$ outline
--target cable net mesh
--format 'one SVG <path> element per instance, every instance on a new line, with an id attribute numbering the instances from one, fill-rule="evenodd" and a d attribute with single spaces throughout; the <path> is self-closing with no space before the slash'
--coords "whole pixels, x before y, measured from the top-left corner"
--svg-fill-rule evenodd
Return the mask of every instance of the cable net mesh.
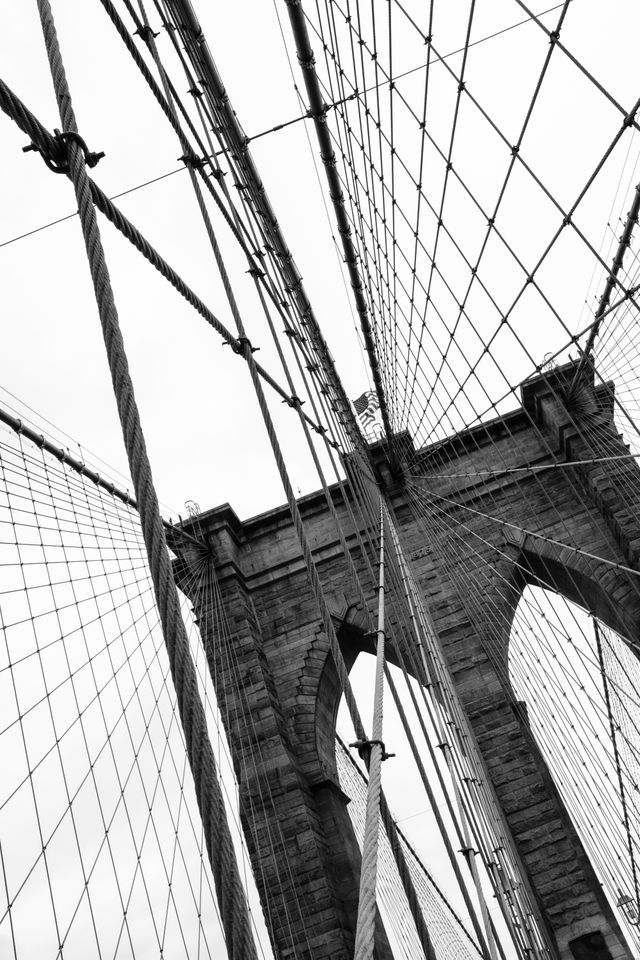
<path id="1" fill-rule="evenodd" d="M 135 511 L 24 439 L 4 431 L 0 436 L 0 625 L 3 645 L 0 672 L 0 762 L 3 771 L 0 804 L 3 900 L 0 928 L 0 953 L 23 960 L 38 957 L 219 957 L 223 944 L 214 891 L 138 518 Z M 218 721 L 203 670 L 203 653 L 188 603 L 182 604 L 212 730 Z M 228 784 L 234 783 L 222 756 Z"/>
<path id="2" fill-rule="evenodd" d="M 640 941 L 633 923 L 637 894 L 639 737 L 637 692 L 640 679 L 640 662 L 625 640 L 599 621 L 596 626 L 580 608 L 536 587 L 526 589 L 517 609 L 510 640 L 510 674 L 518 710 L 530 725 L 570 816 L 584 842 L 588 856 L 612 904 L 620 906 L 620 897 L 627 898 L 633 909 L 616 911 L 628 938 L 638 948 Z"/>
<path id="3" fill-rule="evenodd" d="M 597 58 L 587 39 L 602 26 L 599 11 L 559 3 L 535 17 L 523 2 L 469 3 L 455 8 L 394 1 L 384 5 L 325 0 L 307 8 L 307 19 L 347 209 L 357 249 L 393 429 L 408 430 L 419 447 L 515 406 L 518 384 L 553 361 L 565 361 L 584 350 L 634 193 L 639 155 L 636 110 L 623 56 L 614 64 Z M 637 317 L 637 239 L 634 235 L 606 306 L 621 305 L 603 318 L 606 325 L 595 355 L 603 377 L 614 376 L 620 403 L 638 404 L 627 392 L 635 348 L 631 318 Z M 574 133 L 584 125 L 591 131 L 588 140 Z"/>

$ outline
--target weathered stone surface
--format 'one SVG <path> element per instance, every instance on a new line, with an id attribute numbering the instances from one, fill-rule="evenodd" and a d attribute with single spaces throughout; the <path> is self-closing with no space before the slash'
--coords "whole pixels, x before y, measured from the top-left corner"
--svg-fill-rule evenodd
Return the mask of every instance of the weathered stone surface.
<path id="1" fill-rule="evenodd" d="M 433 530 L 417 518 L 406 489 L 399 482 L 387 490 L 413 570 L 427 602 L 452 675 L 539 906 L 557 944 L 557 957 L 568 960 L 601 943 L 613 960 L 631 956 L 526 722 L 526 713 L 514 701 L 508 682 L 508 645 L 513 614 L 526 583 L 544 583 L 592 611 L 635 643 L 640 642 L 640 596 L 634 583 L 620 570 L 480 516 L 484 513 L 620 563 L 637 564 L 640 535 L 637 515 L 607 471 L 597 464 L 534 475 L 508 470 L 558 457 L 569 460 L 594 458 L 599 434 L 608 452 L 624 449 L 614 429 L 606 390 L 597 394 L 599 417 L 591 425 L 589 445 L 559 398 L 566 370 L 525 384 L 522 408 L 457 436 L 435 449 L 420 450 L 414 472 L 430 477 L 429 491 L 457 504 L 447 506 L 448 515 L 463 517 L 474 545 L 465 556 L 450 550 L 454 566 L 445 571 Z M 337 776 L 334 747 L 335 720 L 341 692 L 288 511 L 282 507 L 241 523 L 227 504 L 201 515 L 197 521 L 211 545 L 230 635 L 225 642 L 215 629 L 214 599 L 194 598 L 240 784 L 242 818 L 271 936 L 278 957 L 349 958 L 353 950 L 360 857 Z M 348 666 L 369 642 L 363 637 L 362 615 L 331 515 L 321 493 L 302 498 L 299 504 Z M 341 490 L 332 488 L 334 504 L 347 535 L 351 555 L 372 598 L 375 586 L 351 519 L 355 506 L 345 503 Z M 637 465 L 624 463 L 624 481 L 640 491 Z M 378 958 L 388 956 L 383 929 L 379 929 Z M 491 477 L 452 477 L 492 470 Z M 469 585 L 462 600 L 455 581 Z"/>

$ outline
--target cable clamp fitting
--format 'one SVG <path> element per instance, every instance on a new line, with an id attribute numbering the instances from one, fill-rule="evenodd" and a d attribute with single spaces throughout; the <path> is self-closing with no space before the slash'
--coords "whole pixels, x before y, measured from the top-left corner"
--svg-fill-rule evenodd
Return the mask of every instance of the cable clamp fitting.
<path id="1" fill-rule="evenodd" d="M 201 169 L 207 164 L 207 159 L 203 157 L 199 157 L 195 155 L 186 154 L 179 157 L 178 160 L 184 163 L 186 167 L 195 170 Z"/>
<path id="2" fill-rule="evenodd" d="M 225 345 L 230 346 L 234 353 L 246 357 L 248 352 L 252 354 L 258 351 L 260 348 L 252 346 L 251 341 L 246 337 L 238 337 L 237 339 L 231 342 L 225 342 Z"/>
<path id="3" fill-rule="evenodd" d="M 465 858 L 468 862 L 473 854 L 474 857 L 478 852 L 472 847 L 468 846 L 460 849 L 459 853 L 460 852 Z"/>
<path id="4" fill-rule="evenodd" d="M 95 167 L 100 160 L 105 156 L 105 152 L 94 152 L 89 150 L 85 140 L 76 132 L 61 132 L 55 128 L 54 136 L 58 149 L 53 153 L 47 154 L 37 145 L 33 142 L 22 148 L 24 153 L 32 151 L 39 153 L 47 166 L 53 173 L 65 175 L 71 173 L 66 144 L 71 141 L 82 149 L 86 165 L 91 168 Z"/>
<path id="5" fill-rule="evenodd" d="M 362 639 L 365 640 L 377 641 L 378 638 L 381 634 L 385 645 L 391 642 L 386 633 L 384 629 L 376 629 L 364 633 Z M 380 588 L 376 588 L 376 592 L 377 594 Z"/>
<path id="6" fill-rule="evenodd" d="M 281 401 L 294 409 L 300 409 L 304 402 L 304 401 L 295 395 L 286 398 Z"/>
<path id="7" fill-rule="evenodd" d="M 379 745 L 382 750 L 382 761 L 386 760 L 390 758 L 395 757 L 395 753 L 387 753 L 384 741 L 376 739 L 366 739 L 362 740 L 358 740 L 348 745 L 357 749 L 360 756 L 367 764 L 371 753 L 371 750 L 374 745 Z"/>
<path id="8" fill-rule="evenodd" d="M 152 30 L 152 28 L 148 25 L 141 25 L 134 33 L 135 35 L 139 35 L 143 41 L 148 45 L 160 34 Z"/>

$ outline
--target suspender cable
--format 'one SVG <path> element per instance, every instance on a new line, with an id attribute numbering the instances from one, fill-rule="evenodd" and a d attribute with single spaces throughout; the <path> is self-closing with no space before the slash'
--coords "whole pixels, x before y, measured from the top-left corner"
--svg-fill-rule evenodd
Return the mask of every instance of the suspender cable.
<path id="1" fill-rule="evenodd" d="M 237 864 L 203 706 L 198 690 L 197 677 L 181 613 L 148 457 L 113 294 L 92 199 L 83 150 L 78 141 L 78 130 L 49 0 L 37 0 L 53 82 L 66 141 L 71 179 L 74 185 L 117 405 L 139 510 L 142 528 L 183 730 L 218 898 L 228 954 L 231 960 L 256 960 L 257 954 L 251 931 L 247 904 Z"/>
<path id="2" fill-rule="evenodd" d="M 248 338 L 231 283 L 197 180 L 193 175 L 192 180 L 214 256 L 238 333 L 238 341 L 248 368 L 291 514 L 314 596 L 318 605 L 341 687 L 343 691 L 356 736 L 360 742 L 367 742 L 365 730 L 350 682 L 347 669 L 340 647 L 329 607 L 312 553 L 281 448 L 258 373 L 252 346 Z M 401 879 L 426 957 L 430 958 L 432 954 L 428 931 L 421 912 L 413 883 L 395 827 L 384 798 L 381 793 L 380 808 L 383 822 L 388 834 Z"/>
<path id="3" fill-rule="evenodd" d="M 336 166 L 336 158 L 327 126 L 325 104 L 315 66 L 315 60 L 310 41 L 301 0 L 286 0 L 290 21 L 310 106 L 310 114 L 313 119 L 329 189 L 329 193 L 334 209 L 338 228 L 359 318 L 387 440 L 391 444 L 394 438 L 388 411 L 364 287 L 357 264 L 358 254 L 352 238 L 352 231 L 346 211 L 344 195 Z"/>
<path id="4" fill-rule="evenodd" d="M 354 955 L 355 960 L 372 960 L 374 953 L 376 908 L 376 885 L 378 861 L 378 847 L 382 761 L 387 757 L 382 739 L 383 731 L 383 705 L 385 650 L 384 605 L 384 522 L 382 502 L 380 512 L 380 532 L 377 627 L 376 634 L 376 663 L 372 731 L 372 740 L 355 743 L 368 766 L 369 778 L 367 792 L 366 814 L 362 856 L 355 948 Z"/>

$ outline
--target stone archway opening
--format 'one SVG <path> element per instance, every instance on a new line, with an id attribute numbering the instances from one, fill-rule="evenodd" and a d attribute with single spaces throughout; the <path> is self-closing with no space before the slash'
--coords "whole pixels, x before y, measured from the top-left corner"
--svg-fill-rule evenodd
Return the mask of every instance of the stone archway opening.
<path id="1" fill-rule="evenodd" d="M 509 644 L 508 679 L 522 718 L 526 720 L 570 820 L 583 845 L 598 880 L 629 941 L 640 952 L 639 928 L 634 923 L 640 879 L 640 699 L 640 662 L 623 637 L 604 624 L 594 619 L 575 603 L 541 587 L 528 585 L 523 591 L 514 616 Z"/>

